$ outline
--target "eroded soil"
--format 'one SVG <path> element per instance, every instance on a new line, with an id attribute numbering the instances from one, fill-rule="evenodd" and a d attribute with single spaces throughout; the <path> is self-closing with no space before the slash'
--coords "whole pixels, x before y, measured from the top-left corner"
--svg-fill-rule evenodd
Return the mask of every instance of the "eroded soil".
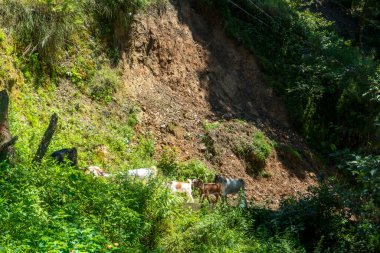
<path id="1" fill-rule="evenodd" d="M 225 36 L 219 19 L 214 15 L 191 5 L 188 1 L 179 1 L 157 12 L 152 10 L 137 16 L 133 26 L 132 41 L 128 53 L 124 58 L 124 79 L 125 87 L 117 92 L 118 99 L 131 99 L 141 107 L 140 122 L 137 130 L 152 135 L 156 143 L 158 158 L 164 146 L 175 147 L 182 160 L 195 159 L 201 160 L 210 168 L 228 177 L 243 178 L 246 182 L 246 192 L 249 200 L 276 208 L 281 198 L 306 192 L 308 186 L 317 184 L 316 177 L 319 173 L 320 167 L 303 141 L 291 128 L 285 107 L 281 101 L 267 85 L 255 58 L 246 50 Z M 258 128 L 280 147 L 289 147 L 297 153 L 292 155 L 288 148 L 277 148 L 269 158 L 260 177 L 247 170 L 246 162 L 234 153 L 234 142 L 249 140 Z M 204 125 L 219 122 L 206 133 Z M 205 136 L 213 141 L 205 144 Z"/>

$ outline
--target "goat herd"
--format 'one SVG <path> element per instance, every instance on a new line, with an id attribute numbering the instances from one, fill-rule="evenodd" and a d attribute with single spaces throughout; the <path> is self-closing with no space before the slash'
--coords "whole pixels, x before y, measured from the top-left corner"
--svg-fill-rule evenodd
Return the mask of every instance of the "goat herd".
<path id="1" fill-rule="evenodd" d="M 188 182 L 183 182 L 173 181 L 167 185 L 172 192 L 182 192 L 186 193 L 191 203 L 194 203 L 194 199 L 192 195 L 192 190 L 193 186 L 199 190 L 200 194 L 200 198 L 199 203 L 202 204 L 206 196 L 209 203 L 211 202 L 215 205 L 220 198 L 225 202 L 228 194 L 236 194 L 244 190 L 245 183 L 243 179 L 238 179 L 226 178 L 221 175 L 216 175 L 213 183 L 204 183 L 198 179 L 188 179 Z M 63 163 L 66 158 L 70 165 L 77 167 L 77 152 L 75 148 L 70 149 L 64 149 L 53 152 L 51 156 L 59 163 Z M 149 179 L 157 175 L 157 168 L 154 165 L 150 168 L 142 168 L 130 170 L 125 173 L 119 173 L 119 175 L 124 175 L 135 178 L 145 179 Z M 107 173 L 97 166 L 90 166 L 86 168 L 79 168 L 87 174 L 92 174 L 96 177 L 108 177 L 116 175 Z M 212 200 L 210 202 L 210 196 L 213 196 Z"/>
<path id="2" fill-rule="evenodd" d="M 194 202 L 192 195 L 192 186 L 198 189 L 200 193 L 200 198 L 199 203 L 202 204 L 205 196 L 210 204 L 210 195 L 216 196 L 212 204 L 216 204 L 221 197 L 225 201 L 228 194 L 232 194 L 239 193 L 241 189 L 243 192 L 245 183 L 243 179 L 236 179 L 226 178 L 220 175 L 216 175 L 213 183 L 204 183 L 200 180 L 196 179 L 188 179 L 188 182 L 180 182 L 172 181 L 169 187 L 173 192 L 185 192 L 188 196 L 192 203 Z"/>

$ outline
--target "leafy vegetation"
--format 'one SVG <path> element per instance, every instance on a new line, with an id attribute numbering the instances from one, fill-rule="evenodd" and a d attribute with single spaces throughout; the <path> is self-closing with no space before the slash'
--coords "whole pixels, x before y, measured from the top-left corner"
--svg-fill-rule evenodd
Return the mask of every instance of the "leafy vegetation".
<path id="1" fill-rule="evenodd" d="M 121 79 L 119 75 L 113 70 L 107 67 L 108 68 L 103 68 L 98 71 L 93 77 L 90 81 L 89 93 L 92 98 L 98 100 L 109 102 L 111 101 L 111 96 L 121 85 Z"/>
<path id="2" fill-rule="evenodd" d="M 23 1 L 5 0 L 1 2 L 1 7 L 2 20 L 7 26 L 12 28 L 11 32 L 18 44 L 18 46 L 24 55 L 36 55 L 45 63 L 51 66 L 60 56 L 63 52 L 63 47 L 69 42 L 72 35 L 82 26 L 84 21 L 81 17 L 83 14 L 80 7 L 83 1 L 79 1 L 66 0 L 57 2 L 55 1 Z"/>
<path id="3" fill-rule="evenodd" d="M 355 34 L 355 43 L 361 46 L 365 46 L 370 48 L 374 48 L 378 47 L 378 43 L 379 38 L 378 34 L 380 30 L 380 2 L 373 0 L 332 0 L 331 2 L 341 8 L 345 11 L 356 21 L 357 27 Z"/>
<path id="4" fill-rule="evenodd" d="M 378 97 L 379 77 L 379 66 L 373 55 L 364 55 L 359 48 L 352 46 L 350 41 L 346 41 L 338 36 L 329 22 L 308 10 L 306 1 L 273 1 L 269 0 L 255 1 L 220 1 L 206 0 L 201 2 L 218 11 L 222 15 L 226 32 L 248 48 L 256 55 L 267 74 L 268 81 L 283 97 L 292 116 L 294 124 L 313 146 L 325 153 L 335 152 L 333 162 L 337 165 L 344 177 L 340 179 L 331 179 L 324 184 L 311 190 L 308 195 L 284 201 L 280 209 L 274 212 L 260 209 L 252 210 L 252 218 L 256 220 L 257 229 L 268 233 L 267 235 L 289 234 L 298 239 L 308 252 L 375 252 L 380 249 L 379 238 L 379 197 L 377 192 L 379 179 L 378 170 L 379 102 Z M 365 5 L 373 10 L 379 9 L 375 1 L 349 1 L 362 15 L 367 11 L 367 24 L 361 24 L 361 29 L 377 18 L 376 14 L 372 15 Z M 290 147 L 281 145 L 275 147 L 279 152 L 288 155 L 287 159 L 302 163 L 302 156 Z M 349 155 L 350 151 L 341 153 L 340 149 L 356 148 L 358 153 L 365 151 L 364 155 Z M 237 150 L 244 154 L 243 149 L 239 146 Z"/>
<path id="5" fill-rule="evenodd" d="M 379 226 L 374 220 L 378 212 L 370 202 L 366 203 L 360 202 L 358 206 L 353 200 L 358 200 L 356 194 L 335 181 L 321 187 L 313 189 L 308 196 L 303 196 L 300 200 L 292 199 L 283 202 L 281 208 L 275 212 L 270 213 L 260 210 L 253 211 L 253 217 L 261 217 L 258 227 L 272 234 L 283 233 L 290 233 L 295 237 L 299 238 L 307 251 L 328 252 L 376 252 L 379 248 Z"/>
<path id="6" fill-rule="evenodd" d="M 271 143 L 267 139 L 264 134 L 260 131 L 256 131 L 253 136 L 251 140 L 247 142 L 244 140 L 239 144 L 235 146 L 234 150 L 237 155 L 245 160 L 247 164 L 249 170 L 253 172 L 254 175 L 258 175 L 266 164 L 266 160 L 268 159 L 273 150 Z"/>
<path id="7" fill-rule="evenodd" d="M 158 165 L 161 169 L 164 175 L 168 178 L 184 180 L 187 179 L 194 179 L 196 178 L 206 182 L 212 181 L 214 177 L 214 173 L 207 168 L 203 163 L 197 160 L 191 160 L 186 163 L 182 163 L 178 161 L 176 153 L 173 149 L 166 148 L 163 153 L 159 161 Z"/>
<path id="8" fill-rule="evenodd" d="M 0 252 L 377 252 L 380 248 L 379 222 L 380 212 L 380 158 L 377 151 L 378 145 L 380 68 L 372 56 L 364 54 L 334 33 L 330 23 L 304 9 L 301 1 L 227 1 L 204 0 L 208 5 L 220 10 L 225 20 L 226 31 L 249 48 L 258 56 L 270 82 L 285 99 L 295 122 L 309 141 L 326 153 L 334 151 L 335 164 L 343 178 L 329 180 L 306 195 L 284 200 L 279 209 L 274 211 L 254 206 L 247 208 L 221 205 L 212 210 L 207 207 L 195 211 L 183 205 L 184 197 L 171 194 L 163 182 L 169 180 L 184 180 L 192 177 L 211 182 L 215 173 L 198 160 L 180 161 L 174 149 L 166 149 L 159 160 L 155 162 L 156 151 L 152 136 L 146 135 L 136 136 L 133 129 L 138 122 L 139 109 L 135 106 L 116 99 L 113 95 L 121 85 L 121 77 L 115 63 L 135 13 L 152 4 L 160 9 L 165 1 L 119 0 L 56 0 L 0 0 L 0 87 L 10 91 L 11 99 L 9 121 L 12 134 L 19 136 L 15 146 L 16 158 L 13 164 L 0 162 Z M 95 178 L 67 165 L 56 165 L 47 155 L 41 165 L 31 164 L 32 158 L 50 117 L 55 111 L 59 116 L 59 124 L 48 152 L 66 147 L 78 147 L 79 166 L 98 165 L 110 173 L 122 172 L 130 168 L 145 167 L 157 164 L 159 177 L 144 183 L 118 174 L 110 178 Z M 263 133 L 257 131 L 253 138 L 236 146 L 236 153 L 247 160 L 254 170 L 259 170 L 274 149 L 283 150 L 295 161 L 302 161 L 302 155 L 290 146 L 273 146 Z M 205 122 L 205 143 L 212 140 L 206 134 L 218 128 L 220 123 Z M 353 8 L 364 14 L 364 4 L 372 1 L 352 1 Z M 345 147 L 363 147 L 354 154 L 338 150 Z M 366 17 L 370 20 L 378 20 L 371 10 Z M 363 30 L 371 29 L 372 23 L 365 21 Z"/>
<path id="9" fill-rule="evenodd" d="M 166 235 L 160 240 L 159 244 L 165 252 L 262 252 L 304 252 L 300 247 L 291 240 L 290 236 L 283 236 L 273 237 L 266 241 L 263 237 L 262 231 L 254 234 L 251 232 L 252 225 L 243 209 L 227 206 L 218 208 L 213 212 L 207 212 L 207 210 L 201 210 L 198 214 L 190 210 L 186 210 L 178 214 L 173 217 L 175 226 L 171 228 L 171 233 Z"/>
<path id="10" fill-rule="evenodd" d="M 354 147 L 370 145 L 378 130 L 374 123 L 379 116 L 380 104 L 364 94 L 379 86 L 377 78 L 378 66 L 372 55 L 365 56 L 359 49 L 352 46 L 350 41 L 345 41 L 334 32 L 331 23 L 304 8 L 304 1 L 253 1 L 241 0 L 237 1 L 202 1 L 217 9 L 222 13 L 226 32 L 249 48 L 258 57 L 267 75 L 269 83 L 284 97 L 293 120 L 294 124 L 314 146 L 326 151 L 332 144 L 337 147 Z"/>
<path id="11" fill-rule="evenodd" d="M 1 243 L 7 251 L 23 250 L 23 252 L 50 251 L 58 252 L 71 250 L 80 251 L 107 251 L 106 246 L 112 242 L 118 242 L 120 250 L 132 249 L 139 245 L 139 239 L 146 234 L 149 223 L 144 217 L 142 208 L 147 201 L 158 193 L 156 187 L 146 187 L 138 183 L 132 183 L 124 178 L 117 178 L 111 183 L 86 176 L 80 171 L 69 168 L 62 168 L 49 164 L 40 167 L 28 166 L 10 168 L 2 164 L 1 171 L 1 219 L 2 226 L 1 231 L 2 236 Z M 139 202 L 143 205 L 135 205 Z"/>

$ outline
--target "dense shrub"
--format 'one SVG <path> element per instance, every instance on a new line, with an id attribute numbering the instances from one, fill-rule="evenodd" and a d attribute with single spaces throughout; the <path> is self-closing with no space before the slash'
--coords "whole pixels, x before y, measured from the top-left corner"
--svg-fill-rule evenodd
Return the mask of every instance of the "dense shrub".
<path id="1" fill-rule="evenodd" d="M 172 216 L 171 226 L 169 231 L 159 240 L 158 248 L 166 252 L 261 252 L 304 252 L 294 239 L 287 235 L 274 237 L 266 236 L 262 232 L 252 231 L 252 221 L 246 214 L 245 210 L 238 207 L 234 207 L 220 206 L 210 213 L 206 208 L 196 212 L 189 210 L 185 210 Z"/>
<path id="2" fill-rule="evenodd" d="M 101 250 L 106 251 L 106 246 L 114 242 L 119 244 L 118 249 L 123 250 L 145 247 L 140 243 L 141 238 L 150 233 L 150 227 L 155 221 L 155 214 L 165 207 L 168 196 L 158 182 L 151 182 L 149 186 L 139 182 L 134 182 L 124 177 L 117 177 L 110 181 L 95 178 L 80 171 L 68 167 L 64 168 L 47 164 L 40 167 L 32 166 L 18 166 L 13 168 L 2 163 L 0 173 L 0 221 L 2 225 L 0 229 L 0 244 L 8 250 L 21 250 L 25 252 L 48 251 L 52 250 L 61 251 L 78 250 L 92 252 Z M 160 205 L 156 207 L 155 213 L 148 212 L 147 203 L 153 199 L 160 199 Z"/>
<path id="3" fill-rule="evenodd" d="M 379 215 L 379 209 L 374 206 L 372 201 L 361 201 L 357 192 L 351 190 L 345 186 L 341 185 L 336 181 L 331 181 L 330 183 L 319 188 L 313 188 L 308 196 L 304 196 L 299 200 L 293 199 L 289 199 L 283 202 L 281 208 L 276 212 L 268 216 L 269 218 L 263 227 L 272 231 L 285 231 L 290 229 L 301 241 L 309 251 L 316 251 L 323 252 L 327 251 L 340 252 L 377 252 L 380 246 L 379 233 L 379 223 L 376 217 Z"/>
<path id="4" fill-rule="evenodd" d="M 350 185 L 361 195 L 361 199 L 365 200 L 372 199 L 375 205 L 380 208 L 380 156 L 364 156 L 351 154 L 347 157 L 341 158 L 342 163 L 337 166 L 345 176 L 345 179 L 349 181 Z"/>

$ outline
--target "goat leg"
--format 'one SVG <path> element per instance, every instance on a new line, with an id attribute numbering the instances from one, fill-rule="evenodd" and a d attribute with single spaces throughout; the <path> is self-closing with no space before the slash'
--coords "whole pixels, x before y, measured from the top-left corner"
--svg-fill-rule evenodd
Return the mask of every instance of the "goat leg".
<path id="1" fill-rule="evenodd" d="M 187 192 L 187 194 L 191 201 L 191 203 L 194 203 L 194 200 L 190 192 Z"/>
<path id="2" fill-rule="evenodd" d="M 199 203 L 202 204 L 204 200 L 204 194 L 202 193 L 201 192 L 200 199 Z"/>

